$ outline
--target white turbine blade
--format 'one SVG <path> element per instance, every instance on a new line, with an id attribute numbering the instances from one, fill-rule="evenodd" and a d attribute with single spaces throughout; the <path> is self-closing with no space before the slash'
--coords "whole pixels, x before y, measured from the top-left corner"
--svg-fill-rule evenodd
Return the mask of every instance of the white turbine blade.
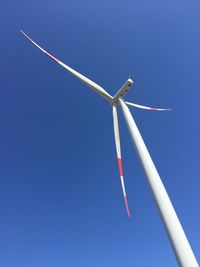
<path id="1" fill-rule="evenodd" d="M 100 86 L 94 82 L 78 72 L 73 69 L 56 58 L 49 53 L 32 40 L 30 37 L 21 30 L 19 31 L 30 41 L 45 54 L 60 65 L 68 71 L 78 78 L 92 89 L 106 99 L 106 100 L 110 101 L 114 98 L 109 94 Z"/>
<path id="2" fill-rule="evenodd" d="M 173 109 L 168 109 L 158 108 L 145 106 L 129 102 L 125 102 L 127 105 L 136 107 L 137 108 L 149 110 L 160 111 L 169 111 Z"/>
<path id="3" fill-rule="evenodd" d="M 117 154 L 119 170 L 121 182 L 123 193 L 124 198 L 127 212 L 129 220 L 130 218 L 130 212 L 128 204 L 128 200 L 126 194 L 124 182 L 123 172 L 122 165 L 121 153 L 120 140 L 119 130 L 118 119 L 117 109 L 115 105 L 113 105 L 113 115 L 114 131 L 115 141 Z"/>

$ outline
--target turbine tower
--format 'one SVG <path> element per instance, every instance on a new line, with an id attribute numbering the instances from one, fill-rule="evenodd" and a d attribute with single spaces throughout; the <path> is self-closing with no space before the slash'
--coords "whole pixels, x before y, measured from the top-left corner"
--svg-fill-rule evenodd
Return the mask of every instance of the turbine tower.
<path id="1" fill-rule="evenodd" d="M 139 158 L 141 162 L 151 189 L 153 196 L 158 208 L 161 217 L 169 238 L 179 266 L 184 267 L 197 267 L 199 266 L 196 260 L 190 245 L 185 234 L 168 195 L 156 168 L 139 131 L 132 115 L 129 110 L 128 106 L 133 106 L 137 108 L 145 109 L 149 110 L 166 111 L 171 109 L 152 108 L 125 101 L 124 97 L 133 84 L 133 80 L 130 77 L 117 92 L 113 98 L 107 91 L 97 84 L 54 57 L 36 43 L 26 34 L 21 30 L 20 30 L 23 35 L 45 54 L 75 76 L 92 89 L 108 101 L 112 105 L 113 111 L 113 116 L 114 132 L 118 163 L 119 170 L 123 194 L 128 217 L 129 219 L 131 215 L 128 204 L 124 182 L 122 163 L 121 155 L 120 140 L 118 118 L 118 106 L 121 106 L 122 111 L 133 142 Z"/>

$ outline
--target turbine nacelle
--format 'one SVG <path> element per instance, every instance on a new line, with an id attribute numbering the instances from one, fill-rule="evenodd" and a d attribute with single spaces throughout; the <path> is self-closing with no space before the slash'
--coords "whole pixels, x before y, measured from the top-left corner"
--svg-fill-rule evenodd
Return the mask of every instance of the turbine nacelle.
<path id="1" fill-rule="evenodd" d="M 117 104 L 119 101 L 119 97 L 124 97 L 132 86 L 133 85 L 133 81 L 130 77 L 122 86 L 115 95 L 112 100 L 112 104 Z"/>

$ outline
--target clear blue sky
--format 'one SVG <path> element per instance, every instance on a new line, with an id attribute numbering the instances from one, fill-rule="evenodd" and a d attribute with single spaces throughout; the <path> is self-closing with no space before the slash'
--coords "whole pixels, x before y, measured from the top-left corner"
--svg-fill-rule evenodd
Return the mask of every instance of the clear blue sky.
<path id="1" fill-rule="evenodd" d="M 146 180 L 136 155 L 123 118 L 120 112 L 120 127 L 125 179 L 132 219 L 128 220 L 123 199 L 118 171 L 113 133 L 112 114 L 110 105 L 34 47 L 17 30 L 22 29 L 46 49 L 60 59 L 101 85 L 113 96 L 131 73 L 135 84 L 127 96 L 127 100 L 146 105 L 173 108 L 172 112 L 160 113 L 131 109 L 168 192 L 198 260 L 200 260 L 200 138 L 199 104 L 200 96 L 200 81 L 199 77 L 200 61 L 200 2 L 196 0 L 170 0 L 166 1 L 152 0 L 97 1 L 93 0 L 79 1 L 68 0 L 48 1 L 10 1 L 2 0 L 0 6 L 1 13 L 0 20 L 1 26 L 0 128 L 0 267 L 7 267 L 123 267 L 147 267 L 173 267 L 177 265 Z"/>

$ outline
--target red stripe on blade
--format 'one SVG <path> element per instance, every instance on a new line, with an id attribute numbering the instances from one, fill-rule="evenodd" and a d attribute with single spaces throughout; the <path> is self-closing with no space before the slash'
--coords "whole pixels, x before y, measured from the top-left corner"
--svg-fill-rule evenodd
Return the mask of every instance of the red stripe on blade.
<path id="1" fill-rule="evenodd" d="M 157 108 L 149 108 L 152 110 L 157 110 Z"/>
<path id="2" fill-rule="evenodd" d="M 47 55 L 53 60 L 58 63 L 60 61 L 57 59 L 53 56 L 47 52 L 44 53 Z"/>
<path id="3" fill-rule="evenodd" d="M 124 197 L 127 211 L 128 217 L 130 220 L 130 216 L 131 217 L 129 208 L 128 204 L 128 200 L 126 196 Z"/>
<path id="4" fill-rule="evenodd" d="M 118 158 L 118 164 L 119 168 L 120 176 L 123 176 L 122 163 L 122 162 L 121 158 Z"/>

